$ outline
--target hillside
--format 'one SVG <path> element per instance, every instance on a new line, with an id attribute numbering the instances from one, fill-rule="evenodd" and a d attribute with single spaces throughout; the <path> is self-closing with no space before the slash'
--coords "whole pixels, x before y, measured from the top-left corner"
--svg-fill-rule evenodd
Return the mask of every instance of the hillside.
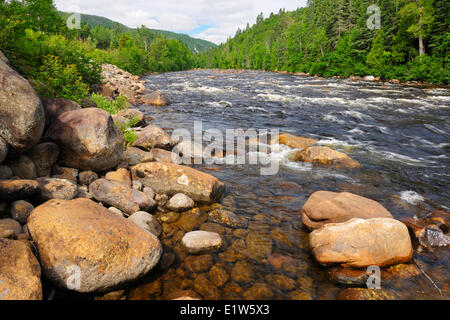
<path id="1" fill-rule="evenodd" d="M 160 36 L 164 36 L 170 39 L 176 39 L 183 42 L 191 51 L 197 53 L 212 49 L 218 47 L 215 44 L 205 40 L 193 38 L 188 35 L 176 33 L 168 31 L 147 28 L 147 30 L 151 31 L 155 37 Z M 133 33 L 136 32 L 136 28 L 130 28 L 120 23 L 111 20 L 107 18 L 98 16 L 85 14 L 81 14 L 81 23 L 87 23 L 91 28 L 95 28 L 97 26 L 101 26 L 105 28 L 114 29 L 118 29 L 122 32 L 129 32 Z M 59 13 L 64 17 L 69 16 L 69 13 L 63 12 Z"/>
<path id="2" fill-rule="evenodd" d="M 198 67 L 209 68 L 261 69 L 277 71 L 304 72 L 326 76 L 371 75 L 389 79 L 412 80 L 423 80 L 436 83 L 448 83 L 450 76 L 448 61 L 448 49 L 450 41 L 449 22 L 450 2 L 443 0 L 401 0 L 397 1 L 385 0 L 374 1 L 380 8 L 380 28 L 368 28 L 377 21 L 370 18 L 376 11 L 368 12 L 368 8 L 375 3 L 371 0 L 310 0 L 307 7 L 288 12 L 281 10 L 267 18 L 259 15 L 255 24 L 237 32 L 235 36 L 217 48 L 197 56 Z"/>

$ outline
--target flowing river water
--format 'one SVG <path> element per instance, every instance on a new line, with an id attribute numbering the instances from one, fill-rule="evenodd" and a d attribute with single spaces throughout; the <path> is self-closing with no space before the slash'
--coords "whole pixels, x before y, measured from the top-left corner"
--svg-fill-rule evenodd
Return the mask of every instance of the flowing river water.
<path id="1" fill-rule="evenodd" d="M 449 184 L 450 180 L 450 90 L 443 88 L 419 88 L 387 83 L 315 78 L 254 71 L 224 73 L 213 70 L 196 70 L 183 72 L 167 73 L 147 77 L 150 88 L 164 92 L 171 99 L 171 105 L 163 108 L 140 106 L 141 111 L 154 118 L 154 122 L 169 132 L 178 128 L 193 130 L 194 121 L 203 121 L 203 131 L 212 128 L 221 130 L 241 128 L 269 129 L 276 128 L 283 132 L 318 139 L 320 144 L 344 152 L 361 163 L 363 168 L 350 170 L 316 166 L 288 160 L 289 150 L 283 149 L 276 155 L 281 161 L 281 168 L 276 175 L 262 176 L 257 165 L 195 165 L 195 168 L 215 176 L 225 183 L 227 190 L 220 205 L 248 220 L 248 228 L 234 229 L 206 221 L 206 213 L 212 207 L 201 207 L 200 213 L 182 215 L 177 222 L 163 224 L 162 242 L 167 255 L 163 258 L 173 264 L 155 271 L 126 290 L 125 297 L 129 299 L 168 299 L 185 295 L 196 296 L 208 299 L 335 299 L 339 291 L 345 288 L 332 282 L 329 278 L 330 269 L 317 265 L 308 249 L 308 232 L 302 228 L 301 209 L 308 197 L 317 190 L 348 191 L 379 201 L 397 218 L 416 215 L 420 217 L 437 209 L 450 211 Z M 393 297 L 404 299 L 441 299 L 443 295 L 448 297 L 450 277 L 448 249 L 419 250 L 415 249 L 414 260 L 422 270 L 410 277 L 396 276 L 383 278 L 381 287 Z M 180 241 L 185 232 L 198 229 L 219 231 L 225 242 L 221 250 L 206 257 L 189 260 L 190 267 L 186 267 L 186 259 L 191 259 L 180 248 Z M 211 272 L 211 265 L 218 267 Z"/>

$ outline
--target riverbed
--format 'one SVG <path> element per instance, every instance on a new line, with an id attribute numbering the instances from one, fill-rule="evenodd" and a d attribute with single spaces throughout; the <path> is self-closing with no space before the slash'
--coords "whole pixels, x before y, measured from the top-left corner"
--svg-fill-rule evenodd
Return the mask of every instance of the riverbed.
<path id="1" fill-rule="evenodd" d="M 360 169 L 340 169 L 290 161 L 288 149 L 277 150 L 281 168 L 276 175 L 262 176 L 258 165 L 195 165 L 195 168 L 215 176 L 225 183 L 227 190 L 220 206 L 248 220 L 248 228 L 234 229 L 206 221 L 206 212 L 216 207 L 201 207 L 199 211 L 181 218 L 173 223 L 165 223 L 162 241 L 166 254 L 167 266 L 160 268 L 127 289 L 123 296 L 128 299 L 168 299 L 184 295 L 207 299 L 334 299 L 345 286 L 334 284 L 329 278 L 330 269 L 318 265 L 312 258 L 308 248 L 308 232 L 302 227 L 301 208 L 312 193 L 319 190 L 347 191 L 378 201 L 396 218 L 415 216 L 421 217 L 435 210 L 450 211 L 450 198 L 448 190 L 450 178 L 450 91 L 445 88 L 422 88 L 379 82 L 352 81 L 343 79 L 324 79 L 256 71 L 226 73 L 215 70 L 197 70 L 154 75 L 146 78 L 150 89 L 163 91 L 170 99 L 171 105 L 163 108 L 140 106 L 141 111 L 155 119 L 154 123 L 171 132 L 175 129 L 183 128 L 193 131 L 194 121 L 202 121 L 203 129 L 218 129 L 223 132 L 227 129 L 278 129 L 282 132 L 318 139 L 320 144 L 344 152 L 362 164 Z M 439 299 L 448 294 L 450 275 L 448 264 L 449 254 L 446 248 L 428 250 L 418 249 L 416 244 L 413 266 L 421 271 L 407 277 L 394 276 L 382 281 L 381 286 L 391 297 L 399 299 Z M 218 231 L 226 242 L 220 251 L 193 261 L 180 248 L 180 241 L 185 232 L 198 229 Z"/>

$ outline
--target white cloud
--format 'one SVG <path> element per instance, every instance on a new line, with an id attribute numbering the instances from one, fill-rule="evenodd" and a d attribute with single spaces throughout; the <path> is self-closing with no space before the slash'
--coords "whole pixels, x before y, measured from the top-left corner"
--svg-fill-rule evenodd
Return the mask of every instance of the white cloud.
<path id="1" fill-rule="evenodd" d="M 192 36 L 218 43 L 225 42 L 229 36 L 233 36 L 238 28 L 244 29 L 247 23 L 253 24 L 261 11 L 266 18 L 272 12 L 278 12 L 281 7 L 291 11 L 306 4 L 306 0 L 280 0 L 276 1 L 270 0 L 159 0 L 155 1 L 141 0 L 126 1 L 120 0 L 54 0 L 57 8 L 63 11 L 73 11 L 78 9 L 82 13 L 103 16 L 131 27 L 135 27 L 143 25 L 152 28 L 192 34 L 193 31 L 205 25 L 209 27 Z"/>

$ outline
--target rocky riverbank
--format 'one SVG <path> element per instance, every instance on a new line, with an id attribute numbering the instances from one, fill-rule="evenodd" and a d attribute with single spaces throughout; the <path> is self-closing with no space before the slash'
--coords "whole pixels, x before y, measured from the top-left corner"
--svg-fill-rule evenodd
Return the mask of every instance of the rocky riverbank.
<path id="1" fill-rule="evenodd" d="M 177 261 L 177 279 L 189 274 L 183 281 L 162 286 L 160 280 L 148 283 L 142 288 L 130 292 L 131 298 L 138 290 L 148 290 L 151 294 L 167 289 L 167 298 L 187 297 L 209 299 L 240 297 L 251 299 L 271 299 L 275 289 L 287 292 L 292 299 L 307 299 L 312 285 L 301 275 L 306 269 L 299 260 L 273 252 L 273 241 L 258 232 L 258 225 L 242 217 L 233 209 L 227 210 L 219 202 L 230 204 L 230 199 L 224 198 L 226 185 L 214 176 L 179 163 L 183 150 L 195 157 L 204 157 L 204 148 L 185 141 L 180 144 L 161 128 L 151 123 L 138 109 L 130 109 L 115 118 L 105 111 L 93 107 L 82 108 L 76 102 L 60 99 L 40 99 L 28 82 L 0 60 L 0 116 L 0 256 L 0 299 L 43 299 L 42 282 L 61 289 L 85 293 L 119 293 L 130 283 L 153 272 L 166 270 Z M 448 246 L 448 213 L 439 213 L 425 221 L 398 221 L 379 203 L 352 193 L 317 191 L 303 205 L 299 222 L 311 232 L 308 239 L 298 241 L 310 248 L 311 255 L 321 266 L 333 266 L 333 280 L 342 283 L 349 278 L 364 283 L 365 268 L 374 265 L 383 267 L 383 274 L 405 275 L 411 273 L 413 245 L 409 232 L 429 247 Z M 288 146 L 294 150 L 293 160 L 345 170 L 358 170 L 363 164 L 341 152 L 316 144 L 318 140 L 282 133 L 269 144 Z M 146 102 L 147 89 L 139 79 L 113 66 L 104 66 L 105 83 L 102 91 L 105 96 L 126 95 L 135 103 Z M 138 116 L 137 138 L 131 147 L 124 149 L 124 137 L 116 125 L 117 117 L 127 118 L 131 115 Z M 253 267 L 240 257 L 245 253 L 250 259 L 297 275 L 296 279 L 280 274 L 267 275 L 263 283 L 255 277 Z M 339 298 L 373 298 L 371 291 L 343 291 Z M 224 260 L 233 263 L 231 271 L 212 259 L 211 253 L 218 253 Z M 164 105 L 165 98 L 156 92 L 157 100 L 153 105 Z M 272 231 L 279 240 L 285 241 L 281 232 Z M 375 297 L 391 298 L 387 293 L 378 293 Z M 230 235 L 242 238 L 231 243 Z M 170 151 L 175 147 L 181 155 Z M 224 298 L 218 288 L 228 294 Z"/>

